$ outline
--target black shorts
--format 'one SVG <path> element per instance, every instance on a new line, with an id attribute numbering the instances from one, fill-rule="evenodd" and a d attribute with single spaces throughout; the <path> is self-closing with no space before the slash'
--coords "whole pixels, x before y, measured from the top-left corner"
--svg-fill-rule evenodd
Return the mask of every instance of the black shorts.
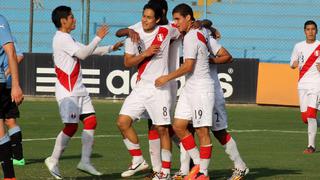
<path id="1" fill-rule="evenodd" d="M 12 102 L 11 95 L 11 89 L 7 89 L 5 83 L 0 83 L 0 119 L 19 118 L 20 114 L 18 108 L 18 107 L 15 102 Z"/>

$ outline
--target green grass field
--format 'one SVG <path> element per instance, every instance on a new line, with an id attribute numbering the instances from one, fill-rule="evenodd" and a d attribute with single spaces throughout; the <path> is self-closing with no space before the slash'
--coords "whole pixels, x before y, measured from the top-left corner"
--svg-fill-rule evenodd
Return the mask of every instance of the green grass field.
<path id="1" fill-rule="evenodd" d="M 299 108 L 293 108 L 247 105 L 234 105 L 227 107 L 229 118 L 229 129 L 233 137 L 237 142 L 240 153 L 250 169 L 250 173 L 246 179 L 281 179 L 291 180 L 320 179 L 320 152 L 310 155 L 302 154 L 307 142 L 306 126 L 301 122 Z M 60 170 L 65 179 L 75 180 L 108 179 L 121 179 L 120 176 L 122 170 L 126 169 L 130 161 L 129 155 L 123 143 L 115 124 L 115 120 L 120 109 L 121 103 L 113 103 L 109 101 L 95 100 L 94 104 L 98 119 L 98 127 L 96 133 L 94 152 L 92 156 L 92 161 L 100 172 L 105 174 L 101 177 L 93 177 L 77 170 L 76 166 L 80 159 L 81 146 L 80 133 L 81 125 L 74 139 L 70 143 L 63 156 L 60 162 Z M 20 125 L 23 129 L 24 147 L 24 153 L 27 165 L 23 167 L 15 167 L 17 178 L 22 180 L 45 179 L 53 179 L 47 170 L 43 162 L 45 158 L 51 154 L 54 143 L 54 139 L 63 126 L 59 117 L 57 103 L 52 99 L 27 99 L 20 108 L 21 114 Z M 210 166 L 210 172 L 211 179 L 220 180 L 225 179 L 231 175 L 233 165 L 226 155 L 218 142 L 214 139 L 213 157 Z M 144 156 L 149 160 L 148 154 L 147 131 L 147 125 L 146 121 L 141 121 L 135 124 L 136 131 L 141 135 L 140 139 Z M 173 149 L 173 168 L 172 172 L 175 172 L 179 166 L 179 155 L 175 146 Z M 140 174 L 130 179 L 142 179 L 143 174 Z"/>

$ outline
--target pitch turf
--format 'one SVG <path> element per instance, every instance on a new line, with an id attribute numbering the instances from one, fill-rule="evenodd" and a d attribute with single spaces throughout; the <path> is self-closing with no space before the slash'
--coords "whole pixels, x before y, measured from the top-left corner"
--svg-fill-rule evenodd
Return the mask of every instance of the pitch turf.
<path id="1" fill-rule="evenodd" d="M 320 179 L 320 174 L 319 170 L 320 164 L 320 152 L 309 155 L 302 154 L 307 142 L 306 124 L 301 123 L 299 109 L 295 108 L 260 106 L 241 106 L 227 106 L 229 117 L 229 129 L 232 135 L 236 140 L 241 154 L 250 169 L 250 173 L 246 179 L 277 179 L 282 180 Z M 80 171 L 76 170 L 76 166 L 80 159 L 81 146 L 80 131 L 77 132 L 76 137 L 72 139 L 60 162 L 60 169 L 64 179 L 80 180 L 103 179 L 108 180 L 121 179 L 120 176 L 122 170 L 126 169 L 130 161 L 130 157 L 123 143 L 115 124 L 115 120 L 120 109 L 121 103 L 113 103 L 109 101 L 100 101 L 94 101 L 94 104 L 98 119 L 98 123 L 92 160 L 98 170 L 105 174 L 100 177 L 93 177 Z M 24 153 L 27 165 L 23 167 L 15 167 L 17 178 L 21 180 L 53 179 L 47 170 L 43 162 L 45 158 L 51 154 L 54 143 L 54 139 L 63 126 L 59 118 L 57 105 L 55 101 L 51 99 L 34 99 L 32 100 L 26 100 L 20 108 L 21 112 L 21 118 L 19 122 L 23 130 L 24 145 Z M 211 179 L 220 180 L 225 179 L 231 175 L 233 165 L 226 155 L 218 142 L 214 139 L 213 157 L 211 162 L 209 171 Z M 141 135 L 140 139 L 144 155 L 149 162 L 148 151 L 148 145 L 146 133 L 147 125 L 146 121 L 141 121 L 135 124 L 136 131 Z M 177 171 L 179 157 L 175 146 L 173 149 L 173 172 Z M 143 174 L 139 174 L 129 179 L 142 179 Z"/>

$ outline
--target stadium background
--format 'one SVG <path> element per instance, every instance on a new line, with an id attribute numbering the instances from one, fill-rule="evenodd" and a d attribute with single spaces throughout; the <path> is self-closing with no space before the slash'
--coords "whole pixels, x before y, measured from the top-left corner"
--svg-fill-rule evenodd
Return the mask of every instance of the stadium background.
<path id="1" fill-rule="evenodd" d="M 221 72 L 230 77 L 219 75 L 221 81 L 231 84 L 233 90 L 232 95 L 226 96 L 228 90 L 224 88 L 226 98 L 228 102 L 237 103 L 277 104 L 282 105 L 298 105 L 296 88 L 297 72 L 290 70 L 288 66 L 283 66 L 289 62 L 292 49 L 295 43 L 304 40 L 303 25 L 306 20 L 312 19 L 316 20 L 320 17 L 318 11 L 320 4 L 314 0 L 268 0 L 264 1 L 250 0 L 168 0 L 169 9 L 168 16 L 172 20 L 171 10 L 174 6 L 183 2 L 192 6 L 196 18 L 202 19 L 206 18 L 212 20 L 222 35 L 221 44 L 226 47 L 237 61 L 244 61 L 255 59 L 259 61 L 256 67 L 248 67 L 242 62 L 230 68 L 228 64 Z M 23 89 L 27 95 L 53 95 L 54 74 L 40 76 L 41 72 L 52 72 L 52 69 L 39 69 L 39 62 L 47 61 L 44 68 L 52 68 L 51 50 L 51 40 L 56 30 L 53 25 L 50 18 L 52 10 L 57 6 L 63 4 L 71 7 L 77 20 L 77 28 L 72 34 L 76 39 L 84 43 L 88 42 L 94 37 L 97 27 L 106 22 L 110 27 L 110 33 L 101 44 L 113 44 L 121 39 L 114 36 L 117 29 L 127 27 L 139 21 L 142 13 L 142 8 L 146 1 L 142 0 L 59 0 L 52 1 L 45 0 L 4 0 L 0 2 L 1 12 L 9 20 L 13 33 L 17 37 L 19 45 L 24 52 L 33 54 L 26 54 L 27 59 L 20 67 L 23 74 Z M 120 90 L 118 94 L 111 91 L 105 78 L 115 69 L 124 71 L 118 58 L 123 54 L 123 50 L 112 53 L 104 58 L 109 60 L 106 71 L 99 70 L 95 73 L 90 68 L 96 67 L 94 61 L 88 64 L 89 71 L 88 78 L 96 76 L 95 80 L 86 80 L 85 84 L 89 87 L 93 96 L 112 98 L 121 98 L 127 95 Z M 135 70 L 130 70 L 130 76 L 127 82 L 116 75 L 112 81 L 116 89 L 129 84 Z M 247 92 L 237 91 L 237 89 L 245 89 L 247 85 L 244 80 L 248 80 L 250 88 L 255 88 Z M 232 73 L 241 71 L 244 77 L 240 78 Z M 38 57 L 39 53 L 49 55 Z M 101 87 L 90 87 L 97 85 Z"/>

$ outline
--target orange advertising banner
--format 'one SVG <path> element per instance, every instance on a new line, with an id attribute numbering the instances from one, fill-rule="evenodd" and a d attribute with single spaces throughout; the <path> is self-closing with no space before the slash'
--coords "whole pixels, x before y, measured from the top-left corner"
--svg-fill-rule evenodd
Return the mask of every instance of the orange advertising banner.
<path id="1" fill-rule="evenodd" d="M 297 69 L 294 70 L 290 68 L 289 64 L 281 64 L 263 63 L 259 63 L 258 79 L 257 86 L 257 95 L 256 102 L 257 104 L 278 105 L 298 106 L 299 104 L 297 86 L 298 79 L 299 75 Z"/>

